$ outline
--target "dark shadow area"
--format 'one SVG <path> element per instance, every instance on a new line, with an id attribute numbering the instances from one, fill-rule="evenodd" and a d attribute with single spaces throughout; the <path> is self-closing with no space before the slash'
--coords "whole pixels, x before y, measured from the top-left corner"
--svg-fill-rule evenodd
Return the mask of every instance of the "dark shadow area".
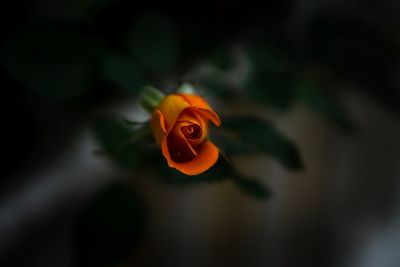
<path id="1" fill-rule="evenodd" d="M 393 1 L 272 1 L 262 4 L 257 1 L 143 1 L 102 0 L 96 1 L 37 1 L 3 2 L 0 12 L 0 72 L 2 135 L 2 165 L 0 185 L 0 266 L 278 266 L 361 266 L 399 266 L 400 258 L 395 252 L 400 242 L 400 124 L 399 5 Z M 197 93 L 209 102 L 221 117 L 222 127 L 210 126 L 210 138 L 219 149 L 219 159 L 213 167 L 198 176 L 187 176 L 169 167 L 154 139 L 147 120 L 151 117 L 138 103 L 144 86 L 153 86 L 168 95 L 185 83 L 193 85 Z"/>

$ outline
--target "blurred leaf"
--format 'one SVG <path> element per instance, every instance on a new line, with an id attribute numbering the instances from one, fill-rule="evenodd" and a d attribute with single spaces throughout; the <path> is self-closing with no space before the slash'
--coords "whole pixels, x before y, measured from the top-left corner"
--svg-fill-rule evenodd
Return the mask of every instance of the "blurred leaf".
<path id="1" fill-rule="evenodd" d="M 329 96 L 326 92 L 316 87 L 310 83 L 305 81 L 299 81 L 297 84 L 297 99 L 303 102 L 320 115 L 335 124 L 336 126 L 348 131 L 353 130 L 354 128 L 348 113 L 344 108 L 333 96 Z"/>
<path id="2" fill-rule="evenodd" d="M 139 121 L 132 121 L 128 119 L 123 119 L 124 122 L 129 125 L 136 126 L 142 126 L 147 122 Z"/>
<path id="3" fill-rule="evenodd" d="M 143 204 L 135 192 L 130 186 L 122 184 L 114 184 L 99 192 L 80 216 L 74 232 L 74 247 L 77 257 L 77 266 L 111 266 L 122 261 L 130 255 L 140 239 L 145 226 L 146 214 Z"/>
<path id="4" fill-rule="evenodd" d="M 126 124 L 123 120 L 109 119 L 100 119 L 95 126 L 95 133 L 102 146 L 104 149 L 105 155 L 111 157 L 112 160 L 121 167 L 127 169 L 134 169 L 140 166 L 146 161 L 145 156 L 151 151 L 148 149 L 149 143 L 148 139 L 152 140 L 152 136 L 147 124 L 134 129 Z"/>
<path id="5" fill-rule="evenodd" d="M 283 109 L 287 109 L 292 102 L 294 93 L 293 86 L 293 62 L 290 60 L 288 51 L 286 51 L 279 45 L 264 37 L 255 37 L 245 48 L 247 54 L 249 58 L 252 73 L 248 78 L 243 85 L 245 92 L 249 95 L 250 99 L 257 102 L 274 108 Z"/>
<path id="6" fill-rule="evenodd" d="M 94 15 L 102 9 L 114 2 L 113 0 L 75 0 L 71 2 L 72 4 L 72 8 L 75 16 L 80 19 L 89 17 Z"/>
<path id="7" fill-rule="evenodd" d="M 186 185 L 200 183 L 218 182 L 223 180 L 230 179 L 242 190 L 242 192 L 258 199 L 266 199 L 271 195 L 269 189 L 267 188 L 259 182 L 251 178 L 244 176 L 235 169 L 231 162 L 227 161 L 221 154 L 215 165 L 205 172 L 195 176 L 188 176 L 174 169 L 168 167 L 164 159 L 160 154 L 158 160 L 159 161 L 151 161 L 152 165 L 161 166 L 156 169 L 159 173 L 158 178 L 162 179 L 162 181 L 172 184 Z"/>
<path id="8" fill-rule="evenodd" d="M 262 152 L 270 155 L 276 159 L 287 168 L 295 170 L 303 168 L 303 164 L 299 153 L 294 143 L 287 138 L 270 123 L 252 116 L 238 116 L 232 117 L 223 118 L 223 126 L 231 130 L 236 137 L 237 143 L 230 141 L 229 145 L 234 146 L 225 148 L 229 151 L 248 153 Z M 235 149 L 236 143 L 239 149 Z"/>
<path id="9" fill-rule="evenodd" d="M 134 25 L 130 38 L 130 46 L 132 54 L 136 60 L 138 60 L 143 67 L 153 71 L 165 71 L 170 69 L 176 65 L 178 53 L 178 40 L 175 25 L 167 18 L 161 15 L 155 14 L 147 14 L 138 18 Z"/>
<path id="10" fill-rule="evenodd" d="M 286 53 L 280 48 L 276 45 L 271 42 L 273 41 L 263 38 L 255 38 L 252 42 L 247 45 L 246 50 L 249 57 L 251 63 L 256 72 L 259 72 L 265 74 L 273 74 L 285 72 L 291 68 L 292 63 L 289 59 Z"/>
<path id="11" fill-rule="evenodd" d="M 234 64 L 234 61 L 233 52 L 225 47 L 220 47 L 222 48 L 216 49 L 214 50 L 208 58 L 211 64 L 215 67 L 221 70 L 226 71 L 232 68 Z"/>
<path id="12" fill-rule="evenodd" d="M 220 157 L 215 165 L 205 172 L 201 174 L 193 176 L 189 176 L 169 167 L 161 154 L 162 162 L 160 162 L 161 167 L 160 169 L 164 174 L 161 178 L 165 181 L 169 183 L 180 184 L 187 184 L 205 182 L 214 182 L 223 180 L 227 178 L 231 175 L 230 167 L 228 162 L 221 157 Z"/>
<path id="13" fill-rule="evenodd" d="M 91 39 L 85 35 L 80 33 L 74 26 L 61 22 L 50 20 L 32 22 L 2 45 L 0 49 L 0 65 L 15 79 L 27 89 L 37 94 L 43 95 L 58 99 L 63 99 L 81 95 L 91 89 L 92 83 L 98 62 L 103 50 L 100 42 Z"/>
<path id="14" fill-rule="evenodd" d="M 225 81 L 220 75 L 215 74 L 213 75 L 209 75 L 206 77 L 202 78 L 199 82 L 200 87 L 201 87 L 205 88 L 207 92 L 211 93 L 223 99 L 231 98 L 233 97 L 233 93 L 228 86 L 228 85 Z"/>
<path id="15" fill-rule="evenodd" d="M 126 58 L 116 55 L 109 55 L 104 59 L 103 64 L 103 74 L 106 79 L 113 82 L 118 85 L 122 88 L 129 91 L 136 93 L 140 91 L 146 82 L 143 76 L 142 72 L 136 63 L 130 59 Z"/>
<path id="16" fill-rule="evenodd" d="M 250 99 L 258 103 L 266 105 L 267 107 L 271 107 L 279 109 L 285 109 L 289 108 L 292 102 L 294 95 L 293 84 L 293 80 L 291 76 L 281 75 L 270 75 L 259 73 L 254 73 L 248 80 L 244 85 L 245 92 L 249 95 Z"/>
<path id="17" fill-rule="evenodd" d="M 245 193 L 250 195 L 258 199 L 265 199 L 270 198 L 272 194 L 271 191 L 260 182 L 256 180 L 240 176 L 236 176 L 233 180 L 236 185 Z"/>
<path id="18" fill-rule="evenodd" d="M 225 126 L 224 116 L 223 119 L 223 125 L 217 131 L 213 131 L 210 133 L 211 139 L 224 154 L 229 155 L 236 155 L 254 153 L 254 146 L 251 144 L 243 141 L 240 135 L 235 131 Z"/>
<path id="19" fill-rule="evenodd" d="M 204 173 L 194 176 L 189 176 L 169 167 L 164 157 L 152 138 L 149 142 L 145 139 L 149 133 L 140 128 L 133 130 L 127 127 L 126 122 L 109 119 L 107 120 L 102 120 L 97 123 L 95 128 L 97 136 L 105 149 L 105 153 L 120 166 L 129 169 L 141 168 L 147 170 L 155 172 L 157 178 L 166 183 L 185 185 L 197 183 L 221 181 L 228 178 L 233 179 L 236 185 L 240 186 L 244 192 L 258 198 L 266 197 L 269 191 L 257 182 L 244 176 L 235 170 L 234 166 L 221 155 L 216 164 Z"/>
<path id="20" fill-rule="evenodd" d="M 146 86 L 142 87 L 139 97 L 139 103 L 142 108 L 151 114 L 160 103 L 165 96 L 165 94 L 158 89 L 152 86 Z"/>

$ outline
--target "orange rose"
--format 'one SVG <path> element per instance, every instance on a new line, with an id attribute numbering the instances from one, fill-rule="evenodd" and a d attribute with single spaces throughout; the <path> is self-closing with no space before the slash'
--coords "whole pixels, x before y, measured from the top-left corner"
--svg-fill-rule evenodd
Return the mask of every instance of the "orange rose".
<path id="1" fill-rule="evenodd" d="M 208 140 L 208 125 L 210 120 L 218 127 L 221 123 L 220 118 L 211 108 L 204 99 L 198 96 L 186 94 L 171 94 L 163 99 L 155 109 L 152 115 L 151 122 L 151 127 L 155 138 L 162 151 L 163 156 L 165 157 L 170 167 L 175 168 L 185 174 L 190 175 L 197 175 L 207 170 L 216 163 L 219 154 L 219 150 L 212 142 Z"/>

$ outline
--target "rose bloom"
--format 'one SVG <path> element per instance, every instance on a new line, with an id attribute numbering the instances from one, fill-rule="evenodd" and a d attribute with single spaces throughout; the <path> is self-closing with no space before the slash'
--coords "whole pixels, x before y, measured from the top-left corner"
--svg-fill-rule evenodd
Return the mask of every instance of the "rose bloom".
<path id="1" fill-rule="evenodd" d="M 202 97 L 188 94 L 172 94 L 167 96 L 161 101 L 152 114 L 151 123 L 151 127 L 155 138 L 162 151 L 163 156 L 165 157 L 169 166 L 178 170 L 187 175 L 196 175 L 202 173 L 207 170 L 215 164 L 218 158 L 219 152 L 218 148 L 208 139 L 208 129 L 209 121 L 212 121 L 218 127 L 221 123 L 219 117 Z"/>

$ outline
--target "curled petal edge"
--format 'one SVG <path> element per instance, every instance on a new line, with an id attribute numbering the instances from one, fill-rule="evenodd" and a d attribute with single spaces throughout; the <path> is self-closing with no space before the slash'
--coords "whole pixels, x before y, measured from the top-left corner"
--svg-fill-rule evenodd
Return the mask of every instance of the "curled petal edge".
<path id="1" fill-rule="evenodd" d="M 166 138 L 164 138 L 162 142 L 162 152 L 164 156 L 167 160 L 169 167 L 175 168 L 183 173 L 187 175 L 197 175 L 202 173 L 206 171 L 210 168 L 217 162 L 219 155 L 219 151 L 217 147 L 213 143 L 209 141 L 205 141 L 201 146 L 201 148 L 197 151 L 197 155 L 195 158 L 188 162 L 179 163 L 172 160 L 168 148 Z"/>

